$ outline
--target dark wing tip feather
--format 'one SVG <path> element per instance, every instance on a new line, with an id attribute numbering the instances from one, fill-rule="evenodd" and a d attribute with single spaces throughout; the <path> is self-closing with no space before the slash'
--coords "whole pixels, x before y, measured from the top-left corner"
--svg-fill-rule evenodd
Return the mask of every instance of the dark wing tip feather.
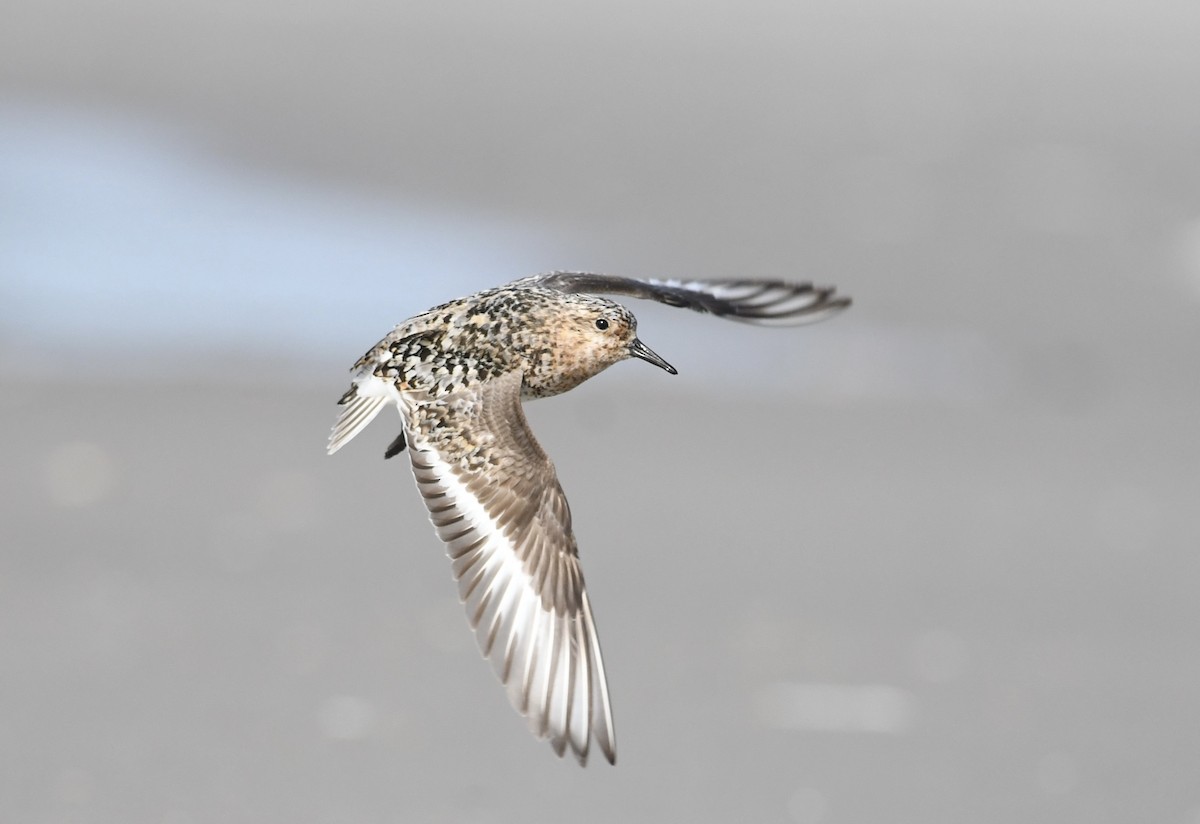
<path id="1" fill-rule="evenodd" d="M 609 293 L 654 300 L 667 305 L 759 325 L 795 325 L 819 321 L 851 306 L 851 298 L 836 295 L 835 287 L 818 287 L 809 282 L 792 282 L 775 279 L 680 280 L 638 279 L 580 272 L 555 272 L 529 278 L 518 282 L 564 292 Z"/>
<path id="2" fill-rule="evenodd" d="M 402 429 L 398 436 L 390 444 L 385 451 L 384 455 L 384 459 L 390 459 L 406 449 L 406 438 L 405 433 Z"/>

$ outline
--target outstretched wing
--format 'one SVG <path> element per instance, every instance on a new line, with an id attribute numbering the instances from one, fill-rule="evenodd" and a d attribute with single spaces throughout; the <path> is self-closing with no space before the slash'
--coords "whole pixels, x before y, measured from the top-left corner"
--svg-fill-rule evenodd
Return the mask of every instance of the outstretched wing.
<path id="1" fill-rule="evenodd" d="M 522 279 L 516 284 L 537 286 L 567 293 L 609 293 L 654 300 L 669 305 L 758 325 L 798 325 L 819 321 L 848 307 L 851 303 L 850 297 L 837 297 L 833 287 L 815 287 L 810 283 L 793 283 L 777 280 L 676 280 L 638 279 L 583 272 L 555 272 Z"/>
<path id="2" fill-rule="evenodd" d="M 593 737 L 609 763 L 615 763 L 615 733 L 600 648 L 579 562 L 568 504 L 550 461 L 532 435 L 520 405 L 521 374 L 514 372 L 435 400 L 402 398 L 412 466 L 418 487 L 439 537 L 445 542 L 469 620 L 484 656 L 491 660 L 515 708 L 526 716 L 536 736 L 548 739 L 560 757 L 567 747 L 585 764 Z"/>

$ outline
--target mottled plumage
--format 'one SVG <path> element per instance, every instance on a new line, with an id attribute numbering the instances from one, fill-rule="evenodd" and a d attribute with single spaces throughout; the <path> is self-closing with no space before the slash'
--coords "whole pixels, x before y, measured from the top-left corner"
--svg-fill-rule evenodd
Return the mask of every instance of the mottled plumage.
<path id="1" fill-rule="evenodd" d="M 615 732 L 600 648 L 579 562 L 569 508 L 552 464 L 529 430 L 520 401 L 563 393 L 620 360 L 638 356 L 674 374 L 676 370 L 636 338 L 636 318 L 624 307 L 596 294 L 609 293 L 645 298 L 758 325 L 800 324 L 820 320 L 850 305 L 849 299 L 835 297 L 833 290 L 779 281 L 658 281 L 562 272 L 526 278 L 438 306 L 397 326 L 353 365 L 351 387 L 338 402 L 343 408 L 328 442 L 330 455 L 346 444 L 390 402 L 399 408 L 403 429 L 384 454 L 389 458 L 407 450 L 418 488 L 439 537 L 446 545 L 461 597 L 483 653 L 492 662 L 515 707 L 561 757 L 568 747 L 585 764 L 593 740 L 609 762 L 615 762 Z"/>

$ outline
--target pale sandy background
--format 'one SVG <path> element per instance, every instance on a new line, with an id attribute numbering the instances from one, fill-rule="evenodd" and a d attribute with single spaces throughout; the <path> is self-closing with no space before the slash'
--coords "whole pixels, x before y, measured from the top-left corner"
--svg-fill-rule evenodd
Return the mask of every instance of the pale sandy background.
<path id="1" fill-rule="evenodd" d="M 2 823 L 721 821 L 912 824 L 1200 823 L 1200 52 L 1198 4 L 1113 2 L 452 3 L 9 0 L 0 7 L 0 798 Z M 641 276 L 789 276 L 835 284 L 857 300 L 851 313 L 807 330 L 755 330 L 641 305 L 642 338 L 681 369 L 678 379 L 633 362 L 529 413 L 569 492 L 612 685 L 621 758 L 581 770 L 530 738 L 473 647 L 443 558 L 402 462 L 379 459 L 396 426 L 387 419 L 331 460 L 322 450 L 348 365 L 395 322 L 438 301 L 535 271 L 586 267 Z"/>

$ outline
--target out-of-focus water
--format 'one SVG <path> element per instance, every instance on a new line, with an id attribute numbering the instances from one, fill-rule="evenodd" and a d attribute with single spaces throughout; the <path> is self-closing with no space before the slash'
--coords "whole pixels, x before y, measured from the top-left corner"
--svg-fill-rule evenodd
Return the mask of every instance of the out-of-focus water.
<path id="1" fill-rule="evenodd" d="M 0 310 L 0 339 L 9 371 L 37 373 L 42 367 L 31 351 L 66 353 L 104 375 L 130 374 L 182 356 L 199 372 L 221 371 L 244 355 L 275 362 L 278 379 L 294 380 L 315 366 L 344 365 L 395 323 L 436 303 L 519 276 L 556 267 L 538 261 L 538 250 L 553 247 L 550 228 L 489 216 L 422 210 L 332 185 L 310 184 L 235 166 L 201 150 L 178 131 L 131 118 L 61 107 L 16 105 L 0 109 L 0 182 L 5 192 L 5 218 L 0 224 L 3 306 Z M 980 335 L 963 329 L 923 330 L 854 323 L 818 329 L 816 339 L 836 342 L 821 358 L 798 358 L 806 339 L 775 337 L 785 348 L 756 346 L 757 334 L 733 327 L 704 346 L 694 336 L 717 332 L 677 313 L 647 308 L 653 318 L 650 334 L 668 339 L 672 348 L 700 349 L 704 370 L 685 369 L 680 384 L 696 389 L 710 383 L 711 370 L 736 371 L 751 390 L 785 395 L 795 391 L 850 397 L 910 398 L 931 396 L 953 401 L 975 402 L 1004 393 L 1011 364 Z"/>
<path id="2" fill-rule="evenodd" d="M 219 161 L 178 130 L 131 117 L 57 105 L 0 106 L 0 188 L 4 192 L 0 237 L 0 340 L 12 347 L 87 350 L 130 356 L 143 361 L 147 350 L 167 358 L 183 353 L 246 351 L 288 362 L 320 360 L 350 341 L 357 345 L 402 319 L 396 312 L 415 312 L 476 286 L 479 271 L 533 258 L 540 241 L 536 227 L 458 212 L 451 214 L 350 192 L 342 186 L 311 184 Z"/>

